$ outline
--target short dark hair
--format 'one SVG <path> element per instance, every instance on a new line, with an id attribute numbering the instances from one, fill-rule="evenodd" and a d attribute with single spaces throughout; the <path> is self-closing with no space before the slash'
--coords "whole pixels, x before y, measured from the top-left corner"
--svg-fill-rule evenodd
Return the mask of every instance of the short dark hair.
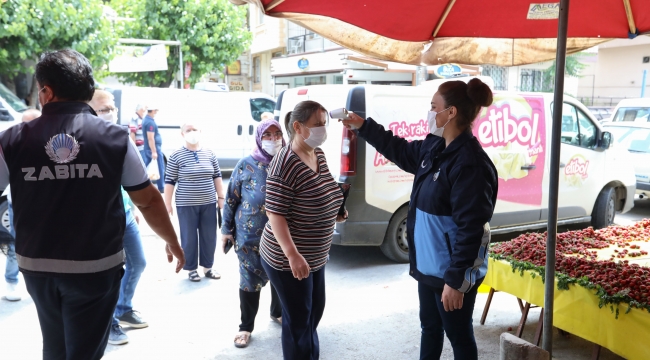
<path id="1" fill-rule="evenodd" d="M 77 51 L 69 49 L 46 52 L 42 54 L 39 61 L 36 66 L 35 77 L 40 86 L 49 86 L 57 98 L 70 101 L 82 101 L 86 102 L 91 101 L 95 90 L 95 85 L 92 67 L 87 58 Z"/>
<path id="2" fill-rule="evenodd" d="M 287 113 L 284 120 L 285 127 L 289 136 L 290 141 L 293 140 L 294 132 L 293 127 L 293 123 L 296 122 L 303 124 L 309 120 L 313 114 L 319 111 L 327 112 L 327 110 L 320 104 L 314 101 L 307 100 L 299 103 L 295 106 L 294 110 Z"/>
<path id="3" fill-rule="evenodd" d="M 478 78 L 474 78 L 467 83 L 460 81 L 451 81 L 441 84 L 438 90 L 445 102 L 445 108 L 452 106 L 456 106 L 458 113 L 457 126 L 462 130 L 470 129 L 479 112 L 481 107 L 490 106 L 493 101 L 493 95 L 490 88 Z"/>

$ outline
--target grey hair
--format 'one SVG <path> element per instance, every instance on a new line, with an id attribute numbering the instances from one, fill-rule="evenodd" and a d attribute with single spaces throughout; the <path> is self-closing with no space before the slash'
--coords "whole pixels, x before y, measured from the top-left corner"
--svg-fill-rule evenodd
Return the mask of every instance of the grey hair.
<path id="1" fill-rule="evenodd" d="M 136 105 L 136 110 L 135 110 L 136 112 L 141 110 L 147 107 L 145 106 L 147 105 L 140 103 Z"/>

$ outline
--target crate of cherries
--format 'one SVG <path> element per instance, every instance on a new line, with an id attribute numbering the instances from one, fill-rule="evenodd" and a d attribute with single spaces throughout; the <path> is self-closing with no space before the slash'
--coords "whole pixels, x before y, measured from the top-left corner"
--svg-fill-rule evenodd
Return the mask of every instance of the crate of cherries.
<path id="1" fill-rule="evenodd" d="M 627 313 L 633 308 L 645 309 L 650 312 L 650 258 L 646 249 L 650 249 L 650 218 L 631 226 L 612 226 L 598 230 L 590 228 L 557 234 L 556 259 L 556 275 L 559 290 L 567 290 L 573 284 L 594 290 L 600 301 L 600 307 L 609 306 L 618 317 L 618 304 L 628 304 Z M 531 271 L 533 277 L 540 276 L 544 282 L 544 269 L 546 257 L 546 233 L 527 233 L 510 241 L 493 244 L 490 251 L 490 256 L 495 259 L 509 262 L 511 266 L 522 274 L 526 270 Z"/>

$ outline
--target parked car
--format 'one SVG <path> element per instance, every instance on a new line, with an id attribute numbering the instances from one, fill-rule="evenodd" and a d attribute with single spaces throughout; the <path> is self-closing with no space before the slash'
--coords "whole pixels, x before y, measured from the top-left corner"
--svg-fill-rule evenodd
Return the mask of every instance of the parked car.
<path id="1" fill-rule="evenodd" d="M 20 123 L 22 118 L 22 113 L 28 108 L 23 101 L 13 94 L 10 90 L 0 83 L 0 131 L 4 131 L 10 127 Z M 8 203 L 6 199 L 6 190 L 0 196 L 0 225 L 9 230 L 10 226 L 8 210 Z"/>
<path id="2" fill-rule="evenodd" d="M 610 121 L 613 122 L 623 122 L 646 123 L 650 123 L 650 98 L 639 98 L 635 99 L 624 99 L 619 102 L 614 110 L 613 114 L 614 114 Z"/>
<path id="3" fill-rule="evenodd" d="M 615 122 L 604 125 L 605 130 L 611 132 L 616 146 L 629 151 L 628 159 L 634 165 L 636 180 L 636 193 L 642 199 L 650 197 L 650 124 L 646 123 L 630 122 Z"/>
<path id="4" fill-rule="evenodd" d="M 158 104 L 159 111 L 155 118 L 162 138 L 162 152 L 167 156 L 185 144 L 179 130 L 183 124 L 191 120 L 201 127 L 203 134 L 202 144 L 215 152 L 222 169 L 231 170 L 242 157 L 249 154 L 255 145 L 254 130 L 263 112 L 274 112 L 275 102 L 272 98 L 260 93 L 244 92 L 219 92 L 196 90 L 136 87 L 126 87 L 109 90 L 114 94 L 116 105 L 119 109 L 119 123 L 127 125 L 135 114 L 136 104 Z"/>
<path id="5" fill-rule="evenodd" d="M 28 108 L 23 101 L 16 96 L 6 87 L 0 83 L 0 131 L 2 131 L 21 122 L 22 113 Z"/>
<path id="6" fill-rule="evenodd" d="M 613 108 L 611 107 L 599 107 L 589 106 L 591 107 L 587 107 L 592 115 L 593 115 L 595 119 L 602 122 L 607 121 L 609 121 L 612 116 L 613 112 Z"/>
<path id="7" fill-rule="evenodd" d="M 490 224 L 494 234 L 545 228 L 547 224 L 552 106 L 553 94 L 495 92 L 495 104 L 482 110 L 472 130 L 492 159 L 499 173 L 499 194 L 495 212 Z M 413 176 L 401 170 L 337 121 L 331 121 L 328 130 L 328 140 L 322 148 L 326 155 L 330 169 L 338 181 L 353 184 L 347 202 L 350 220 L 336 226 L 333 242 L 340 245 L 378 245 L 386 256 L 397 262 L 407 262 L 406 220 Z M 565 96 L 563 110 L 559 207 L 559 224 L 591 222 L 594 227 L 601 228 L 613 223 L 616 211 L 627 212 L 633 207 L 636 182 L 632 165 L 625 160 L 627 153 L 615 147 L 610 148 L 611 134 L 605 131 L 584 105 L 572 97 Z M 285 90 L 278 98 L 275 115 L 281 120 L 300 100 L 320 101 L 328 110 L 345 107 L 363 117 L 371 117 L 396 134 L 409 140 L 423 139 L 429 133 L 426 116 L 431 98 L 442 81 L 415 87 L 400 87 L 377 85 L 318 85 Z M 458 80 L 469 81 L 471 76 Z"/>

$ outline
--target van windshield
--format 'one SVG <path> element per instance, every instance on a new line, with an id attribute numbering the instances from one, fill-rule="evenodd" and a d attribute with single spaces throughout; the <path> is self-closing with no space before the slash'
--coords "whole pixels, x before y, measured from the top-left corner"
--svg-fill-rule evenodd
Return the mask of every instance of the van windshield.
<path id="1" fill-rule="evenodd" d="M 614 116 L 612 121 L 617 122 L 650 122 L 649 114 L 650 116 L 650 107 L 620 107 Z"/>
<path id="2" fill-rule="evenodd" d="M 274 112 L 276 103 L 272 100 L 264 98 L 251 98 L 250 101 L 251 115 L 257 122 L 261 121 L 261 117 L 262 113 L 267 112 L 273 114 Z"/>
<path id="3" fill-rule="evenodd" d="M 26 104 L 16 96 L 7 88 L 2 84 L 0 84 L 0 97 L 5 100 L 12 109 L 18 112 L 24 112 L 27 108 Z"/>

